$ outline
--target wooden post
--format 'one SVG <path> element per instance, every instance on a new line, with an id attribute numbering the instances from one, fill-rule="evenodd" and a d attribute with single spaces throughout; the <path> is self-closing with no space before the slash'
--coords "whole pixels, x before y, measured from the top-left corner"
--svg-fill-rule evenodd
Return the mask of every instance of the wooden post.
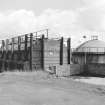
<path id="1" fill-rule="evenodd" d="M 67 61 L 69 65 L 71 62 L 71 38 L 68 38 L 67 43 L 67 57 L 68 61 Z"/>
<path id="2" fill-rule="evenodd" d="M 30 37 L 30 69 L 32 72 L 32 50 L 33 38 L 33 34 L 31 32 Z"/>
<path id="3" fill-rule="evenodd" d="M 60 65 L 63 65 L 63 36 L 60 41 Z"/>
<path id="4" fill-rule="evenodd" d="M 42 39 L 41 44 L 42 48 L 41 53 L 42 57 L 41 55 L 42 67 L 43 71 L 44 69 L 44 35 L 42 35 Z"/>

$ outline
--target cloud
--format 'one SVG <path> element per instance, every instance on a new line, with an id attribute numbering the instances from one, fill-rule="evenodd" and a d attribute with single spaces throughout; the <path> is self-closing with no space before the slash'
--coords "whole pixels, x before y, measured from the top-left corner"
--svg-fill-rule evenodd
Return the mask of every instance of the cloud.
<path id="1" fill-rule="evenodd" d="M 79 10 L 79 14 L 78 21 L 79 19 L 78 23 L 80 26 L 90 31 L 105 31 L 105 24 L 104 26 L 105 22 L 105 9 L 104 4 L 105 6 L 105 0 L 99 0 L 101 1 L 97 0 L 90 0 L 92 1 L 88 0 L 90 1 L 86 2 L 88 4 L 87 7 L 82 8 L 80 12 Z M 83 0 L 85 1 L 87 0 Z"/>
<path id="2" fill-rule="evenodd" d="M 4 13 L 0 13 L 0 33 L 2 34 L 0 34 L 2 38 L 14 36 L 17 34 L 23 33 L 30 32 L 34 31 L 34 29 L 36 25 L 36 19 L 34 13 L 32 11 L 20 10 L 18 11 L 13 11 L 8 14 Z"/>
<path id="3" fill-rule="evenodd" d="M 38 26 L 42 26 L 43 28 L 43 26 L 48 27 L 51 29 L 53 29 L 53 30 L 63 34 L 63 33 L 66 34 L 70 32 L 70 29 L 72 31 L 74 29 L 75 25 L 76 17 L 77 17 L 75 12 L 74 12 L 70 10 L 69 11 L 65 10 L 66 11 L 54 10 L 49 9 L 45 11 L 44 12 L 44 13 L 40 15 L 37 19 L 37 22 Z"/>
<path id="4" fill-rule="evenodd" d="M 83 0 L 84 4 L 89 7 L 95 6 L 99 6 L 98 7 L 103 5 L 104 7 L 105 1 L 105 0 Z"/>
<path id="5" fill-rule="evenodd" d="M 1 33 L 0 35 L 4 34 L 4 36 L 1 36 L 5 38 L 5 37 L 14 36 L 17 34 L 21 34 L 26 33 L 33 32 L 37 30 L 48 28 L 53 32 L 51 33 L 59 33 L 67 36 L 67 33 L 69 36 L 70 31 L 72 31 L 74 29 L 75 25 L 76 17 L 76 13 L 70 10 L 63 10 L 65 11 L 58 10 L 48 9 L 43 12 L 43 13 L 38 16 L 37 17 L 33 11 L 20 10 L 16 11 L 11 11 L 8 13 L 0 13 L 0 33 Z"/>
<path id="6" fill-rule="evenodd" d="M 105 26 L 104 28 L 105 20 L 105 14 L 104 13 L 105 11 L 99 10 L 101 9 L 93 8 L 92 9 L 88 9 L 82 12 L 80 12 L 78 20 L 79 20 L 78 23 L 80 26 L 90 31 L 105 31 Z"/>
<path id="7" fill-rule="evenodd" d="M 52 36 L 56 35 L 56 33 L 60 33 L 60 35 L 65 36 L 72 37 L 73 43 L 76 42 L 76 44 L 78 44 L 77 42 L 83 41 L 82 36 L 85 35 L 91 35 L 97 32 L 99 35 L 99 32 L 105 32 L 105 9 L 104 4 L 105 6 L 105 0 L 84 0 L 80 0 L 83 2 L 84 6 L 82 6 L 76 9 L 65 10 L 53 9 L 47 9 L 43 11 L 40 15 L 36 16 L 34 12 L 33 11 L 23 10 L 12 11 L 6 12 L 4 13 L 0 12 L 0 37 L 3 38 L 11 37 L 20 34 L 27 33 L 42 29 L 49 28 L 52 34 L 49 35 Z"/>

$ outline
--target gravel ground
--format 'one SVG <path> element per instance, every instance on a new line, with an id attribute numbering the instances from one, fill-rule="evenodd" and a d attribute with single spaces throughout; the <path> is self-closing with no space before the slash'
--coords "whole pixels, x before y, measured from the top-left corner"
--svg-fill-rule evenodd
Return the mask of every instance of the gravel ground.
<path id="1" fill-rule="evenodd" d="M 36 72 L 38 73 L 12 73 L 6 72 L 8 73 L 4 73 L 0 74 L 0 105 L 105 105 L 105 89 L 104 85 L 95 85 L 87 83 L 82 83 L 81 81 L 71 78 L 57 78 L 50 76 L 46 73 Z"/>
<path id="2" fill-rule="evenodd" d="M 74 80 L 80 82 L 88 83 L 88 84 L 101 85 L 105 85 L 105 78 L 97 77 L 84 77 L 76 76 Z"/>

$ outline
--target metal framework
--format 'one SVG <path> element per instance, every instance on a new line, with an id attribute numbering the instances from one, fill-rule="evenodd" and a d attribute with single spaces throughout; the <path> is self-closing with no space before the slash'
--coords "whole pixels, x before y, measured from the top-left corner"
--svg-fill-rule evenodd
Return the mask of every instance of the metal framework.
<path id="1" fill-rule="evenodd" d="M 28 70 L 32 71 L 33 69 L 33 64 L 35 61 L 36 59 L 36 62 L 39 62 L 39 60 L 41 61 L 40 64 L 41 64 L 41 68 L 44 69 L 45 64 L 44 62 L 45 50 L 44 46 L 45 47 L 44 43 L 45 39 L 47 40 L 51 39 L 48 36 L 48 29 L 44 30 L 42 30 L 35 32 L 19 36 L 9 39 L 3 40 L 1 41 L 0 56 L 0 70 L 1 72 L 7 70 L 5 71 L 10 70 L 14 70 L 16 69 L 24 71 L 24 70 Z M 58 51 L 59 57 L 58 55 L 59 59 L 59 65 L 63 65 L 63 54 L 64 50 L 63 52 L 64 40 L 62 36 L 61 38 L 53 39 L 51 40 L 58 40 L 60 43 L 60 47 Z M 71 48 L 70 42 L 71 44 L 71 40 L 69 37 L 67 40 L 67 60 L 68 64 L 70 64 L 71 58 L 71 53 L 70 46 Z M 34 46 L 34 44 L 38 41 L 39 41 L 37 46 Z M 36 55 L 40 55 L 41 56 L 36 56 Z M 37 58 L 40 57 L 41 59 Z"/>

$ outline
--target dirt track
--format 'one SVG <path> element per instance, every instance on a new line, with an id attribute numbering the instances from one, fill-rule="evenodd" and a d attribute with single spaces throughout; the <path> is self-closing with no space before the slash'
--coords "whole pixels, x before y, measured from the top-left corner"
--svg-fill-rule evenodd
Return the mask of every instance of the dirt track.
<path id="1" fill-rule="evenodd" d="M 105 105 L 105 87 L 103 86 L 99 86 L 86 84 L 84 83 L 76 82 L 71 79 L 53 79 L 45 78 L 45 77 L 41 79 L 42 78 L 38 79 L 33 75 L 25 75 L 9 74 L 9 76 L 6 72 L 6 74 L 1 74 L 0 77 L 0 105 Z"/>

